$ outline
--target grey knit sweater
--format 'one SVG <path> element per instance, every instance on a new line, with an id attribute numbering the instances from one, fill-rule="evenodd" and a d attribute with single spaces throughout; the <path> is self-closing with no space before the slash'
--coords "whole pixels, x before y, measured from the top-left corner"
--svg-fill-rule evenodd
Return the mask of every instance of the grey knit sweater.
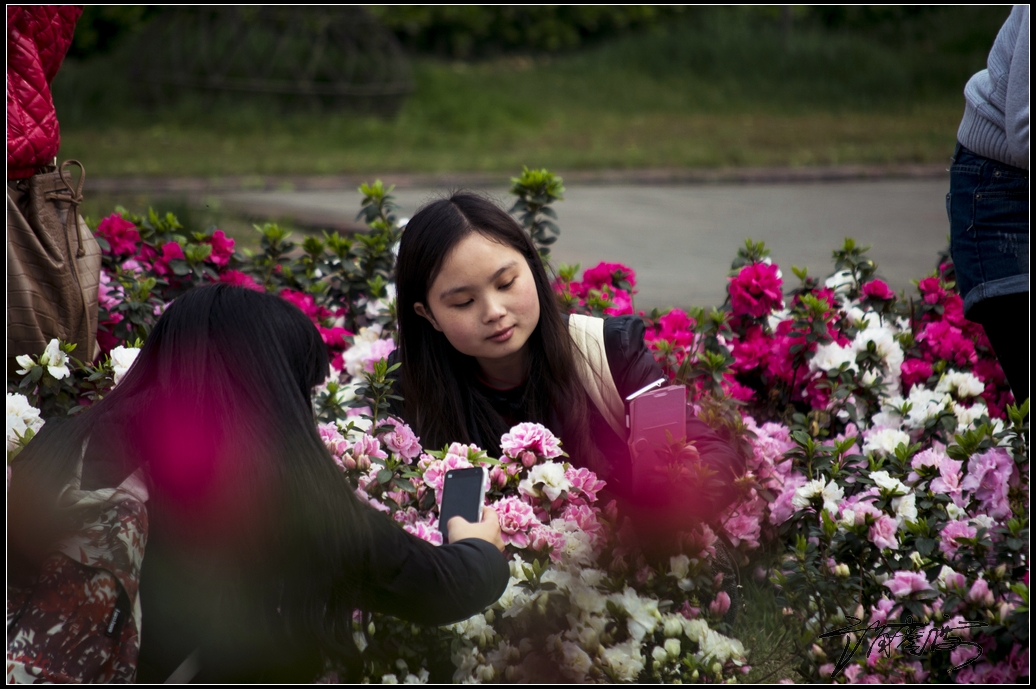
<path id="1" fill-rule="evenodd" d="M 1029 5 L 1017 5 L 1012 10 L 996 39 L 988 58 L 987 69 L 979 72 L 970 79 L 965 88 L 966 109 L 957 136 L 959 142 L 976 154 L 1028 170 L 1029 164 Z"/>

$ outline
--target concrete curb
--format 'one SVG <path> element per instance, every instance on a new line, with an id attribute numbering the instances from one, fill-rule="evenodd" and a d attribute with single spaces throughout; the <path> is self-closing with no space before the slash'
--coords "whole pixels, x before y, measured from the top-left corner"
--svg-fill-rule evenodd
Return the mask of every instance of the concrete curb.
<path id="1" fill-rule="evenodd" d="M 307 176 L 303 175 L 231 176 L 212 178 L 184 177 L 88 177 L 85 186 L 88 193 L 143 193 L 193 195 L 245 191 L 337 191 L 358 187 L 361 183 L 380 179 L 399 188 L 486 187 L 509 185 L 512 174 L 502 173 L 395 173 L 360 175 Z M 918 179 L 948 177 L 948 164 L 847 165 L 816 167 L 784 167 L 684 169 L 596 170 L 557 171 L 566 184 L 597 185 L 677 185 L 810 183 L 894 179 Z"/>

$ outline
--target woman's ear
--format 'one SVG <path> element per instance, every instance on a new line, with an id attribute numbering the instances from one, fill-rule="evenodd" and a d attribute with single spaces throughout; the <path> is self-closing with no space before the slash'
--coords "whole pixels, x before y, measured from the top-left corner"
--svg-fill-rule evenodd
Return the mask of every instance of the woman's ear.
<path id="1" fill-rule="evenodd" d="M 415 312 L 420 316 L 428 320 L 437 331 L 443 332 L 430 310 L 425 308 L 423 304 L 419 302 L 415 302 L 414 307 Z"/>

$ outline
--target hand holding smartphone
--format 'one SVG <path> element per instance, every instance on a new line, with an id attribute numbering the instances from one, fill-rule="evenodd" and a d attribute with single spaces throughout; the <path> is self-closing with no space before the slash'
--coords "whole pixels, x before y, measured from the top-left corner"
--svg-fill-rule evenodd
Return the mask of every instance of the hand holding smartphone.
<path id="1" fill-rule="evenodd" d="M 443 487 L 443 494 L 440 510 L 439 528 L 445 544 L 449 542 L 448 523 L 452 517 L 459 516 L 472 523 L 481 522 L 485 495 L 486 481 L 485 469 L 481 467 L 465 469 L 455 469 L 447 471 Z"/>

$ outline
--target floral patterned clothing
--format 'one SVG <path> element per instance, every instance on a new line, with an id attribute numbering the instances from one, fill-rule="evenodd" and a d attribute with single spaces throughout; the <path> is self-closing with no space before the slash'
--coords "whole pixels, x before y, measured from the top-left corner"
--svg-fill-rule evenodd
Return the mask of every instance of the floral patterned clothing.
<path id="1" fill-rule="evenodd" d="M 137 472 L 117 487 L 83 492 L 76 481 L 63 495 L 63 504 L 72 510 L 81 510 L 90 515 L 80 532 L 68 539 L 43 564 L 37 582 L 22 588 L 7 585 L 7 683 L 96 682 L 134 682 L 136 675 L 141 619 L 138 585 L 148 530 L 148 519 L 145 504 L 149 496 Z"/>

